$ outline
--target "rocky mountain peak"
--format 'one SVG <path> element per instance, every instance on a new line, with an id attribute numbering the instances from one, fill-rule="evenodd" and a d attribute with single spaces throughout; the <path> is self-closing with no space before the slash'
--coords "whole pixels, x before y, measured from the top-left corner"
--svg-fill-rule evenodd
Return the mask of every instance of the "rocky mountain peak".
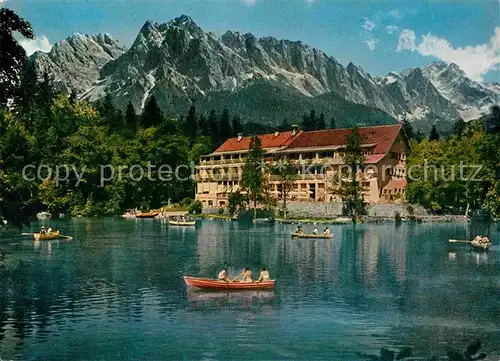
<path id="1" fill-rule="evenodd" d="M 87 89 L 98 79 L 100 69 L 110 61 L 115 59 L 125 52 L 126 48 L 110 35 L 105 33 L 90 35 L 75 33 L 67 38 L 54 44 L 51 50 L 47 53 L 37 52 L 29 58 L 35 63 L 35 67 L 39 73 L 47 72 L 53 80 L 54 86 L 59 90 L 63 90 L 69 93 L 75 91 L 78 93 Z"/>
<path id="2" fill-rule="evenodd" d="M 351 62 L 345 67 L 322 51 L 301 42 L 269 37 L 259 38 L 252 34 L 229 30 L 219 36 L 205 32 L 186 14 L 164 23 L 145 22 L 130 49 L 126 51 L 110 34 L 87 35 L 75 34 L 56 44 L 51 52 L 32 57 L 41 71 L 49 71 L 63 88 L 83 93 L 82 98 L 92 101 L 109 94 L 118 106 L 125 106 L 130 100 L 139 111 L 153 94 L 166 112 L 184 111 L 193 100 L 209 102 L 211 107 L 219 107 L 215 99 L 227 106 L 248 104 L 246 93 L 258 90 L 276 102 L 276 109 L 290 108 L 289 99 L 301 97 L 309 102 L 320 102 L 339 96 L 349 103 L 380 109 L 397 119 L 409 114 L 409 119 L 433 121 L 438 118 L 452 121 L 461 116 L 467 119 L 475 114 L 465 114 L 471 109 L 483 109 L 491 104 L 499 87 L 494 85 L 481 85 L 470 80 L 456 64 L 436 62 L 422 68 L 413 68 L 374 79 L 360 67 Z M 252 110 L 261 106 L 253 100 Z M 266 119 L 267 122 L 277 122 L 282 119 Z"/>

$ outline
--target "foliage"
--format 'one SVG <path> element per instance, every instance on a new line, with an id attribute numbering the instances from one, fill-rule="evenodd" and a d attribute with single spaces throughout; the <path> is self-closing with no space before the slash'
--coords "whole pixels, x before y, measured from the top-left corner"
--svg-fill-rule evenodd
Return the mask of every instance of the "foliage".
<path id="1" fill-rule="evenodd" d="M 237 191 L 229 194 L 228 199 L 228 211 L 229 215 L 233 216 L 238 213 L 245 209 L 246 207 L 247 200 L 246 195 L 239 191 Z"/>
<path id="2" fill-rule="evenodd" d="M 247 193 L 249 200 L 253 203 L 254 213 L 255 213 L 257 206 L 258 201 L 265 201 L 267 197 L 266 180 L 263 170 L 264 158 L 264 152 L 261 146 L 261 140 L 255 135 L 251 138 L 249 151 L 243 170 L 243 174 L 241 183 L 243 190 Z"/>
<path id="3" fill-rule="evenodd" d="M 359 179 L 362 170 L 364 166 L 364 158 L 362 146 L 362 140 L 357 127 L 353 127 L 351 134 L 346 137 L 346 145 L 343 156 L 344 167 L 344 171 L 340 178 L 340 194 L 342 201 L 343 215 L 352 217 L 354 219 L 359 216 L 366 214 L 366 204 L 365 204 Z"/>
<path id="4" fill-rule="evenodd" d="M 409 184 L 406 195 L 409 201 L 413 203 L 418 203 L 436 213 L 447 212 L 460 213 L 464 214 L 468 204 L 471 210 L 483 210 L 496 217 L 500 216 L 500 135 L 486 133 L 481 123 L 473 121 L 467 124 L 460 134 L 451 137 L 445 140 L 434 141 L 426 140 L 411 142 L 411 153 L 408 159 L 408 174 Z"/>
<path id="5" fill-rule="evenodd" d="M 191 214 L 201 214 L 203 206 L 202 207 L 202 202 L 198 200 L 196 200 L 189 205 L 188 212 Z"/>
<path id="6" fill-rule="evenodd" d="M 224 213 L 224 208 L 219 208 L 218 210 L 218 214 L 221 215 L 225 214 Z"/>
<path id="7" fill-rule="evenodd" d="M 272 174 L 277 176 L 279 182 L 281 186 L 281 193 L 280 197 L 283 203 L 283 218 L 286 218 L 287 212 L 287 201 L 290 193 L 293 188 L 294 182 L 297 178 L 297 170 L 287 161 L 283 161 L 275 165 L 272 169 Z"/>
<path id="8" fill-rule="evenodd" d="M 402 218 L 400 213 L 398 212 L 396 212 L 394 216 L 395 222 L 397 224 L 403 223 L 402 222 Z"/>
<path id="9" fill-rule="evenodd" d="M 8 8 L 0 8 L 0 99 L 0 109 L 6 106 L 8 99 L 13 97 L 20 80 L 20 75 L 26 61 L 26 52 L 20 44 L 18 38 L 13 35 L 18 32 L 22 37 L 29 39 L 34 39 L 34 35 L 30 23 Z"/>
<path id="10" fill-rule="evenodd" d="M 432 141 L 438 141 L 440 138 L 440 136 L 435 125 L 433 125 L 431 129 L 431 131 L 429 135 L 429 140 Z"/>

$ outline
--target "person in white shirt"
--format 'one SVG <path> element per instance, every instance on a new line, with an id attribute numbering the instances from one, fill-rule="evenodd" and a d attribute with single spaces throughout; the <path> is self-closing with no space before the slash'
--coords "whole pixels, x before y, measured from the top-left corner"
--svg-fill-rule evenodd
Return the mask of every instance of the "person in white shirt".
<path id="1" fill-rule="evenodd" d="M 318 231 L 316 226 L 314 226 L 314 228 L 312 232 L 314 234 L 318 234 Z"/>
<path id="2" fill-rule="evenodd" d="M 260 276 L 257 282 L 268 281 L 270 280 L 270 276 L 269 273 L 266 268 L 262 268 L 260 275 Z"/>
<path id="3" fill-rule="evenodd" d="M 218 276 L 218 280 L 220 281 L 229 282 L 229 280 L 227 272 L 227 268 L 225 267 L 224 269 L 219 272 Z"/>

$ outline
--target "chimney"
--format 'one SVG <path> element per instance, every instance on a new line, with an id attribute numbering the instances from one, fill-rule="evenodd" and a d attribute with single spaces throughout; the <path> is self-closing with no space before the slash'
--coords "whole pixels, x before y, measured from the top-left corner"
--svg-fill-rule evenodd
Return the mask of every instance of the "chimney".
<path id="1" fill-rule="evenodd" d="M 242 133 L 238 133 L 237 136 L 238 142 L 242 140 L 243 136 L 243 134 Z"/>
<path id="2" fill-rule="evenodd" d="M 298 126 L 296 125 L 292 125 L 292 136 L 295 136 L 297 134 Z"/>
<path id="3" fill-rule="evenodd" d="M 279 131 L 275 131 L 274 136 L 275 134 L 275 137 L 279 136 L 280 132 Z"/>

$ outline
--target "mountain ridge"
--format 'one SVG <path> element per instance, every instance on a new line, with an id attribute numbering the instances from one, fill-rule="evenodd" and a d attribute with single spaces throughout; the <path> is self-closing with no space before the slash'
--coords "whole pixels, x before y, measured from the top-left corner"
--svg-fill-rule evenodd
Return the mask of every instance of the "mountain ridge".
<path id="1" fill-rule="evenodd" d="M 103 45 L 89 58 L 93 66 L 76 88 L 77 77 L 72 77 L 65 84 L 62 75 L 64 69 L 80 68 L 73 48 L 63 47 L 65 40 L 58 46 L 75 57 L 50 57 L 56 70 L 55 75 L 65 88 L 77 91 L 83 100 L 96 101 L 109 94 L 118 106 L 125 106 L 130 100 L 137 110 L 142 109 L 149 96 L 155 95 L 161 107 L 168 112 L 178 112 L 178 106 L 187 106 L 195 100 L 203 108 L 205 104 L 213 104 L 213 99 L 226 103 L 222 96 L 249 93 L 258 87 L 251 86 L 266 81 L 271 87 L 295 89 L 303 99 L 294 92 L 282 93 L 304 104 L 317 104 L 331 113 L 336 108 L 321 105 L 321 100 L 329 95 L 337 100 L 339 97 L 350 103 L 381 110 L 391 117 L 400 120 L 404 118 L 430 124 L 443 119 L 451 123 L 462 118 L 468 120 L 476 117 L 498 101 L 500 86 L 487 87 L 468 79 L 458 66 L 437 62 L 432 63 L 423 68 L 406 69 L 404 72 L 392 72 L 382 77 L 373 77 L 351 62 L 345 67 L 333 57 L 300 41 L 264 37 L 258 38 L 252 34 L 229 30 L 220 35 L 204 31 L 188 15 L 182 15 L 165 23 L 145 22 L 132 44 L 127 50 L 107 33 L 108 49 Z M 50 68 L 42 60 L 38 67 L 50 73 Z M 279 112 L 273 109 L 268 110 L 280 122 Z M 45 58 L 39 54 L 33 58 L 36 63 Z M 94 38 L 87 38 L 88 42 L 97 42 Z M 275 96 L 281 97 L 278 91 Z"/>

